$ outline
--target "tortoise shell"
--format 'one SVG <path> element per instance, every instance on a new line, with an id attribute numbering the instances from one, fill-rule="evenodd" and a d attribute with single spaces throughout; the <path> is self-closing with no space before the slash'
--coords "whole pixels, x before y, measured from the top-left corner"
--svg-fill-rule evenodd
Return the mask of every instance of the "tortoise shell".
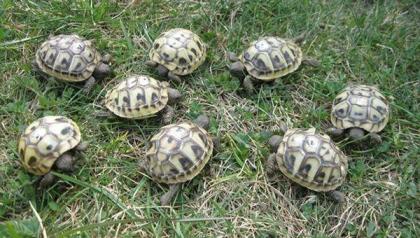
<path id="1" fill-rule="evenodd" d="M 213 148 L 213 143 L 207 131 L 195 124 L 190 122 L 184 122 L 182 123 L 172 124 L 161 128 L 157 134 L 153 136 L 150 142 L 151 146 L 146 155 L 147 163 L 147 170 L 152 179 L 160 183 L 171 184 L 181 183 L 192 179 L 200 172 L 212 156 Z"/>
<path id="2" fill-rule="evenodd" d="M 347 86 L 334 100 L 331 115 L 331 121 L 336 128 L 343 129 L 353 128 L 354 127 L 361 128 L 369 132 L 379 132 L 385 127 L 389 119 L 390 112 L 389 109 L 389 104 L 386 99 L 378 90 L 378 89 L 372 86 L 362 85 Z"/>
<path id="3" fill-rule="evenodd" d="M 148 76 L 140 75 L 132 75 L 115 86 L 106 94 L 105 101 L 106 107 L 112 112 L 118 116 L 126 118 L 142 119 L 154 116 L 166 106 L 168 101 L 168 90 L 169 84 L 166 82 L 162 82 Z"/>
<path id="4" fill-rule="evenodd" d="M 42 72 L 61 80 L 75 82 L 84 81 L 91 77 L 96 67 L 101 60 L 101 54 L 93 47 L 91 42 L 73 34 L 74 35 L 60 35 L 51 37 L 40 46 L 36 53 L 35 60 L 37 65 Z"/>
<path id="5" fill-rule="evenodd" d="M 206 47 L 198 35 L 188 30 L 180 28 L 175 28 L 163 33 L 154 41 L 153 46 L 149 54 L 150 60 L 162 65 L 172 72 L 177 75 L 186 75 L 191 73 L 201 65 L 205 61 L 206 55 Z"/>
<path id="6" fill-rule="evenodd" d="M 345 179 L 348 167 L 347 157 L 341 151 L 333 142 L 328 135 L 316 133 L 315 127 L 308 129 L 290 129 L 286 132 L 280 145 L 276 153 L 276 160 L 281 172 L 293 181 L 303 186 L 315 191 L 330 191 L 335 189 L 341 185 Z"/>
<path id="7" fill-rule="evenodd" d="M 81 134 L 79 129 L 75 122 L 68 118 L 61 116 L 46 116 L 35 121 L 29 125 L 21 136 L 18 143 L 18 150 L 23 167 L 32 174 L 39 175 L 43 175 L 49 172 L 57 159 L 64 153 L 76 147 L 81 142 Z"/>
<path id="8" fill-rule="evenodd" d="M 250 47 L 243 52 L 239 57 L 240 60 L 244 65 L 248 73 L 255 78 L 264 81 L 271 81 L 295 71 L 300 65 L 302 61 L 302 52 L 299 46 L 298 46 L 292 41 L 276 37 L 262 37 L 256 41 L 252 42 Z"/>

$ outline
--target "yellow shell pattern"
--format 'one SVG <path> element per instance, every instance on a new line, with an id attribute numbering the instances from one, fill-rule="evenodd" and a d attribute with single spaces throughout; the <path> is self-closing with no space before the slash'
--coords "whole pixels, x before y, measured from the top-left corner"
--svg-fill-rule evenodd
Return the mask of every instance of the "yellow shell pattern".
<path id="1" fill-rule="evenodd" d="M 369 132 L 379 132 L 385 127 L 389 119 L 389 105 L 386 99 L 378 90 L 378 89 L 372 86 L 362 85 L 347 86 L 334 100 L 331 115 L 331 120 L 334 126 L 341 129 L 344 129 L 356 127 L 361 128 Z"/>
<path id="2" fill-rule="evenodd" d="M 302 61 L 302 50 L 292 41 L 276 37 L 263 37 L 256 41 L 252 42 L 250 47 L 239 57 L 243 63 L 248 73 L 255 78 L 264 81 L 271 81 L 293 72 L 299 67 Z"/>
<path id="3" fill-rule="evenodd" d="M 90 78 L 95 68 L 101 60 L 101 56 L 92 45 L 90 41 L 84 39 L 76 35 L 59 35 L 50 38 L 42 44 L 36 53 L 35 59 L 38 66 L 42 72 L 61 80 L 75 82 L 83 81 Z"/>
<path id="4" fill-rule="evenodd" d="M 156 181 L 161 183 L 172 184 L 180 183 L 190 180 L 200 172 L 211 157 L 213 150 L 213 143 L 207 131 L 191 122 L 182 122 L 184 123 L 173 124 L 163 127 L 150 141 L 151 146 L 146 155 L 149 175 Z"/>
<path id="5" fill-rule="evenodd" d="M 43 175 L 49 172 L 57 159 L 59 157 L 65 152 L 70 150 L 79 144 L 81 140 L 81 134 L 77 125 L 71 120 L 62 116 L 46 116 L 35 121 L 26 128 L 18 143 L 18 151 L 24 168 L 31 173 L 37 175 Z"/>
<path id="6" fill-rule="evenodd" d="M 168 83 L 159 81 L 151 77 L 142 75 L 133 75 L 124 80 L 109 91 L 105 98 L 105 104 L 108 109 L 119 117 L 140 119 L 154 116 L 167 105 L 168 99 Z"/>
<path id="7" fill-rule="evenodd" d="M 198 35 L 188 30 L 180 28 L 175 28 L 163 33 L 154 41 L 153 46 L 149 54 L 151 60 L 164 66 L 170 71 L 177 75 L 186 75 L 191 73 L 201 65 L 205 61 L 206 55 L 206 47 Z"/>
<path id="8" fill-rule="evenodd" d="M 329 136 L 317 133 L 314 127 L 307 130 L 303 129 L 291 129 L 286 132 L 276 154 L 276 160 L 280 169 L 288 178 L 301 185 L 315 191 L 330 191 L 335 189 L 342 184 L 346 177 L 348 166 L 347 157 L 341 151 L 332 141 Z"/>

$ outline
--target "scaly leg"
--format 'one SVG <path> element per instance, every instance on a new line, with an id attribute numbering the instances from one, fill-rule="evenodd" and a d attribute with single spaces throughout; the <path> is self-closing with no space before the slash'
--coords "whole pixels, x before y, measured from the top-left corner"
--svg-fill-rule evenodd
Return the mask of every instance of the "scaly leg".
<path id="1" fill-rule="evenodd" d="M 89 93 L 91 90 L 96 81 L 94 77 L 91 76 L 86 82 L 83 88 L 83 92 L 85 93 Z"/>
<path id="2" fill-rule="evenodd" d="M 276 157 L 275 153 L 273 153 L 268 157 L 265 168 L 266 170 L 267 175 L 273 175 L 275 172 L 277 168 L 276 163 Z"/>
<path id="3" fill-rule="evenodd" d="M 160 199 L 161 205 L 165 206 L 169 204 L 180 188 L 180 184 L 172 184 L 174 185 L 170 185 L 170 187 L 169 191 L 162 196 L 161 197 Z"/>
<path id="4" fill-rule="evenodd" d="M 74 170 L 74 157 L 69 153 L 65 153 L 62 155 L 56 160 L 55 165 L 58 169 L 63 171 L 66 172 L 73 172 Z"/>
<path id="5" fill-rule="evenodd" d="M 345 196 L 342 192 L 335 190 L 333 191 L 328 192 L 328 194 L 334 201 L 338 203 L 342 203 L 345 202 Z"/>
<path id="6" fill-rule="evenodd" d="M 350 138 L 352 138 L 354 140 L 359 140 L 364 137 L 365 133 L 363 129 L 359 128 L 352 128 L 351 130 L 350 128 L 349 134 Z"/>
<path id="7" fill-rule="evenodd" d="M 43 175 L 39 182 L 38 187 L 38 189 L 43 190 L 49 187 L 53 184 L 54 184 L 57 178 L 56 176 L 55 176 L 50 172 L 44 175 Z"/>
<path id="8" fill-rule="evenodd" d="M 171 80 L 176 82 L 179 83 L 181 82 L 181 78 L 177 75 L 176 75 L 173 73 L 169 71 L 167 74 L 167 77 Z"/>
<path id="9" fill-rule="evenodd" d="M 243 85 L 245 89 L 249 94 L 253 93 L 255 89 L 254 84 L 252 80 L 252 77 L 248 75 L 248 76 L 245 77 L 243 81 Z"/>
<path id="10" fill-rule="evenodd" d="M 173 118 L 175 113 L 173 108 L 171 106 L 167 105 L 166 106 L 163 110 L 162 114 L 162 118 L 163 124 L 170 124 Z"/>
<path id="11" fill-rule="evenodd" d="M 327 131 L 327 135 L 328 134 L 333 137 L 338 137 L 342 135 L 343 135 L 344 131 L 344 129 L 341 129 L 332 127 L 332 128 L 327 129 L 326 133 Z"/>

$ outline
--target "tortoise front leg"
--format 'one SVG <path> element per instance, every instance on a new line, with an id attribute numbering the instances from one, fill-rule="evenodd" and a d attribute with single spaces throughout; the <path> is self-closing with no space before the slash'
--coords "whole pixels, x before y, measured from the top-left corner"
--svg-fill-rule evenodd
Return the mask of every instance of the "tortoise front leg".
<path id="1" fill-rule="evenodd" d="M 244 78 L 242 85 L 243 83 L 243 86 L 248 94 L 249 94 L 253 93 L 255 89 L 253 80 L 252 76 L 248 75 Z"/>
<path id="2" fill-rule="evenodd" d="M 228 52 L 227 55 L 227 56 L 229 60 L 229 61 L 233 63 L 234 62 L 238 62 L 239 60 L 239 59 L 236 55 L 236 54 L 232 52 Z"/>
<path id="3" fill-rule="evenodd" d="M 349 132 L 349 135 L 351 139 L 355 140 L 359 140 L 363 138 L 365 134 L 364 130 L 360 128 L 351 128 Z"/>
<path id="4" fill-rule="evenodd" d="M 145 62 L 146 65 L 150 67 L 156 68 L 158 65 L 156 62 L 148 60 L 148 61 Z"/>
<path id="5" fill-rule="evenodd" d="M 172 184 L 174 185 L 170 185 L 170 187 L 169 191 L 162 196 L 161 197 L 160 199 L 161 205 L 165 206 L 169 204 L 180 188 L 180 184 Z"/>
<path id="6" fill-rule="evenodd" d="M 86 142 L 83 141 L 79 143 L 75 148 L 75 150 L 80 151 L 81 151 L 81 152 L 86 150 L 89 144 L 90 143 Z"/>
<path id="7" fill-rule="evenodd" d="M 175 112 L 173 108 L 171 106 L 167 105 L 166 106 L 163 110 L 162 113 L 162 120 L 163 124 L 170 124 L 174 116 Z"/>
<path id="8" fill-rule="evenodd" d="M 168 75 L 169 70 L 165 67 L 160 64 L 156 64 L 156 69 L 158 74 L 163 77 L 167 77 Z"/>
<path id="9" fill-rule="evenodd" d="M 171 80 L 176 82 L 179 83 L 181 82 L 181 78 L 177 75 L 170 71 L 167 73 L 167 77 Z"/>
<path id="10" fill-rule="evenodd" d="M 242 81 L 244 78 L 246 74 L 245 73 L 245 66 L 239 61 L 234 61 L 230 66 L 229 71 L 232 76 L 237 78 Z"/>
<path id="11" fill-rule="evenodd" d="M 382 142 L 381 136 L 376 133 L 369 133 L 369 138 L 370 136 L 371 141 L 377 144 L 383 143 Z"/>
<path id="12" fill-rule="evenodd" d="M 344 203 L 345 201 L 345 196 L 342 192 L 335 190 L 333 191 L 331 191 L 327 193 L 331 199 L 333 199 L 335 202 L 340 203 Z"/>
<path id="13" fill-rule="evenodd" d="M 103 80 L 105 78 L 109 75 L 110 75 L 112 71 L 111 70 L 110 66 L 106 63 L 99 63 L 99 65 L 97 65 L 92 75 L 95 79 L 99 80 Z"/>
<path id="14" fill-rule="evenodd" d="M 302 64 L 303 64 L 314 67 L 319 67 L 321 65 L 319 61 L 315 59 L 310 58 L 306 58 L 306 57 L 302 60 Z"/>
<path id="15" fill-rule="evenodd" d="M 102 58 L 102 62 L 105 64 L 109 64 L 111 62 L 112 58 L 113 57 L 109 54 L 105 54 Z"/>
<path id="16" fill-rule="evenodd" d="M 58 169 L 65 172 L 73 172 L 74 170 L 74 164 L 75 160 L 73 156 L 69 153 L 65 153 L 62 155 L 56 160 L 55 165 L 57 168 Z"/>
<path id="17" fill-rule="evenodd" d="M 344 129 L 334 128 L 336 127 L 330 127 L 332 128 L 328 128 L 326 132 L 328 132 L 326 133 L 333 137 L 338 137 L 344 134 Z"/>
<path id="18" fill-rule="evenodd" d="M 62 155 L 56 160 L 55 165 L 59 170 L 66 172 L 73 172 L 74 170 L 74 157 L 69 153 L 67 152 Z M 46 173 L 48 174 L 43 175 L 39 182 L 38 189 L 45 189 L 49 187 L 56 182 L 57 178 L 56 176 L 52 174 L 52 172 Z"/>
<path id="19" fill-rule="evenodd" d="M 273 136 L 269 139 L 268 143 L 270 147 L 271 152 L 275 153 L 276 152 L 277 152 L 279 146 L 283 140 L 283 137 L 281 136 L 275 135 Z"/>
<path id="20" fill-rule="evenodd" d="M 89 93 L 91 90 L 93 86 L 96 82 L 96 80 L 92 75 L 86 82 L 83 88 L 83 92 L 85 93 Z"/>
<path id="21" fill-rule="evenodd" d="M 273 153 L 268 157 L 265 168 L 266 170 L 267 175 L 269 175 L 269 176 L 274 174 L 277 168 L 276 163 L 276 157 L 275 153 Z"/>
<path id="22" fill-rule="evenodd" d="M 38 184 L 38 188 L 39 190 L 43 190 L 49 187 L 55 183 L 57 179 L 57 177 L 50 172 L 44 175 L 43 175 Z"/>

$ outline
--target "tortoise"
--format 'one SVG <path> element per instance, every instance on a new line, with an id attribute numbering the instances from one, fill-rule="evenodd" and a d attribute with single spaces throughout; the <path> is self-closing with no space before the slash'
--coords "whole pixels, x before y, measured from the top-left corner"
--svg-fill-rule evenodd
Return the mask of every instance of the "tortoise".
<path id="1" fill-rule="evenodd" d="M 174 114 L 174 109 L 169 104 L 173 104 L 177 102 L 181 99 L 181 93 L 177 90 L 169 87 L 169 83 L 159 81 L 149 76 L 143 75 L 132 75 L 125 79 L 108 91 L 105 97 L 105 105 L 108 110 L 119 117 L 137 119 L 142 119 L 156 116 L 159 112 L 162 116 L 164 124 L 170 123 L 170 122 Z M 103 113 L 107 116 L 111 113 Z"/>
<path id="2" fill-rule="evenodd" d="M 382 141 L 380 136 L 376 133 L 383 130 L 389 120 L 390 114 L 389 104 L 384 96 L 379 91 L 376 87 L 365 85 L 352 85 L 346 87 L 342 92 L 338 94 L 334 100 L 331 113 L 331 120 L 334 127 L 329 129 L 328 132 L 333 136 L 339 136 L 348 133 L 348 136 L 354 140 L 358 140 L 368 133 L 372 141 L 379 143 Z"/>
<path id="3" fill-rule="evenodd" d="M 262 37 L 251 43 L 249 47 L 238 57 L 232 52 L 228 52 L 228 58 L 232 63 L 230 66 L 230 72 L 232 76 L 238 78 L 241 82 L 243 86 L 248 92 L 253 92 L 255 83 L 268 82 L 272 82 L 277 79 L 293 72 L 297 70 L 302 63 L 314 66 L 319 66 L 319 62 L 313 59 L 305 58 L 298 44 L 304 40 L 304 34 L 303 34 L 293 39 L 288 39 L 272 36 Z"/>
<path id="4" fill-rule="evenodd" d="M 32 63 L 34 70 L 39 73 L 42 78 L 47 79 L 52 77 L 62 81 L 75 82 L 79 82 L 86 81 L 84 88 L 84 92 L 89 92 L 96 80 L 103 79 L 111 73 L 109 62 L 111 57 L 108 53 L 102 57 L 100 53 L 96 50 L 91 41 L 85 39 L 75 34 L 67 35 L 60 34 L 62 35 L 51 36 L 47 41 L 43 42 L 36 52 L 35 57 Z"/>
<path id="5" fill-rule="evenodd" d="M 181 184 L 193 179 L 201 171 L 212 156 L 215 147 L 216 149 L 219 143 L 217 139 L 210 136 L 206 130 L 209 125 L 209 119 L 206 115 L 201 115 L 193 122 L 186 121 L 165 126 L 161 128 L 159 132 L 152 137 L 150 141 L 150 146 L 146 154 L 145 160 L 140 160 L 140 166 L 141 170 L 149 175 L 156 182 L 170 185 L 170 190 L 161 197 L 160 201 L 162 205 L 168 205 L 179 189 Z"/>
<path id="6" fill-rule="evenodd" d="M 74 168 L 75 159 L 73 155 L 75 151 L 84 151 L 87 147 L 87 143 L 81 141 L 81 134 L 79 128 L 75 122 L 68 118 L 63 116 L 45 116 L 31 123 L 25 130 L 18 142 L 18 152 L 20 156 L 21 162 L 25 170 L 35 175 L 42 176 L 38 179 L 40 189 L 48 187 L 54 183 L 55 177 L 50 171 L 57 169 L 66 172 L 72 172 Z"/>
<path id="7" fill-rule="evenodd" d="M 200 38 L 199 36 L 189 30 L 180 28 L 174 28 L 160 34 L 160 36 L 154 41 L 153 46 L 149 53 L 150 60 L 146 62 L 146 65 L 156 68 L 159 75 L 178 82 L 182 81 L 179 76 L 188 75 L 198 68 L 205 60 L 206 56 L 206 46 Z"/>
<path id="8" fill-rule="evenodd" d="M 319 192 L 327 192 L 336 202 L 344 202 L 344 195 L 340 192 L 336 190 L 344 181 L 348 170 L 348 163 L 347 158 L 344 154 L 334 143 L 328 135 L 317 133 L 315 128 L 303 129 L 297 128 L 287 130 L 283 137 L 275 135 L 270 138 L 269 144 L 273 153 L 269 157 L 267 163 L 267 172 L 270 176 L 277 168 L 287 177 L 296 183 L 311 190 Z"/>

